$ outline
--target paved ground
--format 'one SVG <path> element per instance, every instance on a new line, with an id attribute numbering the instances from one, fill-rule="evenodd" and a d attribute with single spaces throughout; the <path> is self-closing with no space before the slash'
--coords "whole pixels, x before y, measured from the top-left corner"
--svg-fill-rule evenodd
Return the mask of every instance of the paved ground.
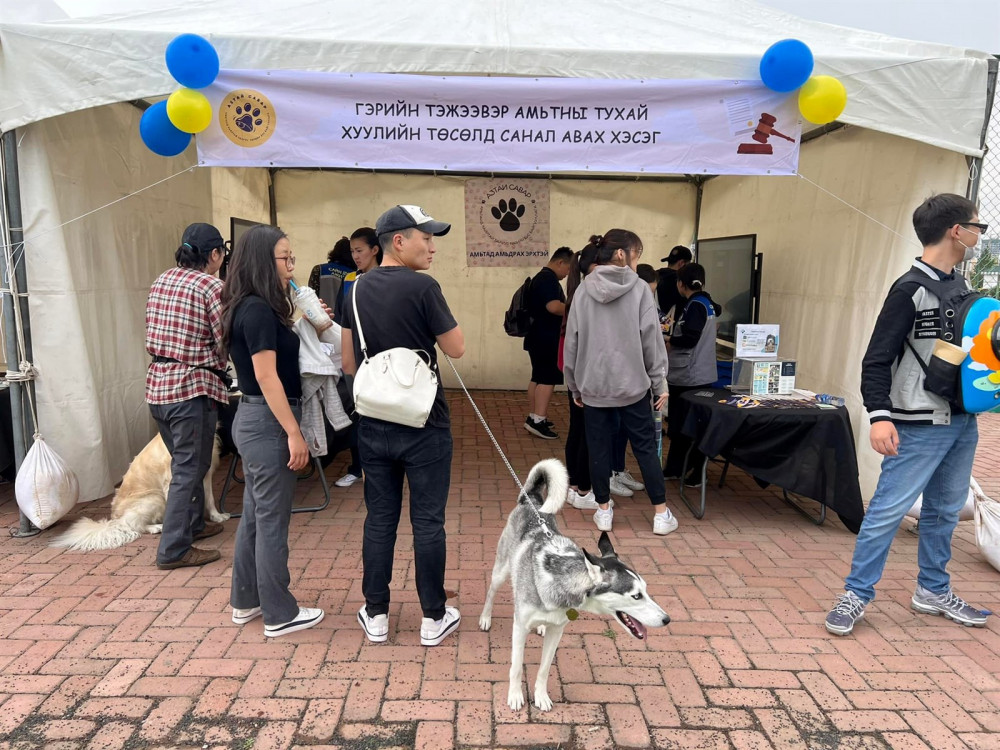
<path id="1" fill-rule="evenodd" d="M 902 525 L 877 600 L 853 638 L 832 638 L 821 624 L 847 569 L 854 539 L 835 517 L 817 528 L 735 470 L 726 489 L 711 493 L 707 518 L 698 522 L 672 498 L 681 528 L 668 538 L 653 537 L 646 498 L 616 506 L 614 543 L 646 577 L 650 591 L 674 619 L 645 642 L 634 641 L 608 621 L 586 614 L 567 629 L 549 681 L 554 710 L 512 712 L 505 704 L 511 609 L 508 589 L 498 600 L 491 634 L 476 628 L 496 543 L 517 491 L 467 405 L 452 393 L 457 455 L 448 515 L 449 567 L 447 583 L 464 615 L 460 632 L 433 650 L 420 647 L 409 534 L 400 530 L 389 643 L 368 646 L 354 619 L 360 603 L 361 486 L 335 491 L 333 504 L 323 513 L 294 515 L 290 537 L 293 590 L 304 605 L 325 607 L 328 615 L 319 628 L 265 641 L 260 620 L 242 627 L 231 624 L 228 599 L 235 520 L 207 546 L 220 546 L 224 559 L 200 569 L 159 572 L 154 565 L 155 538 L 149 536 L 110 553 L 71 554 L 47 547 L 51 532 L 28 540 L 0 539 L 0 748 L 280 748 L 321 745 L 344 748 L 557 747 L 756 748 L 999 748 L 1000 739 L 1000 625 L 970 629 L 910 611 L 917 539 Z M 478 400 L 521 476 L 535 460 L 561 452 L 561 443 L 532 439 L 524 430 L 521 394 L 481 391 Z M 1000 611 L 1000 574 L 979 558 L 971 521 L 959 525 L 951 570 L 957 591 L 983 607 Z M 1000 416 L 982 418 L 983 437 L 976 474 L 986 489 L 1000 498 Z M 563 524 L 580 544 L 593 546 L 597 535 L 588 514 L 567 508 Z M 0 524 L 14 526 L 17 512 L 9 486 L 0 489 Z M 529 685 L 539 657 L 539 639 L 532 635 L 526 655 Z M 303 502 L 317 500 L 315 479 L 300 483 Z M 107 514 L 108 500 L 85 506 L 88 515 Z M 561 400 L 553 419 L 563 433 L 567 412 Z M 334 480 L 346 465 L 342 456 L 328 470 Z"/>

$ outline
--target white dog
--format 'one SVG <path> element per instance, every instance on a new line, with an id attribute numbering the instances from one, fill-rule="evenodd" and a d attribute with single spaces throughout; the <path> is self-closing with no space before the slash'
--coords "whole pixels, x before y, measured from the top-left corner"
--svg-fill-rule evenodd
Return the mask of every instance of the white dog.
<path id="1" fill-rule="evenodd" d="M 551 710 L 552 703 L 547 691 L 547 677 L 565 626 L 580 610 L 613 617 L 630 636 L 640 639 L 646 638 L 647 628 L 666 625 L 671 619 L 647 594 L 645 581 L 630 567 L 618 558 L 607 533 L 602 532 L 598 545 L 602 557 L 592 556 L 558 531 L 553 514 L 561 509 L 567 497 L 568 479 L 565 467 L 555 458 L 537 463 L 530 472 L 517 508 L 511 513 L 499 541 L 492 579 L 479 623 L 482 630 L 489 630 L 494 599 L 498 589 L 509 576 L 512 582 L 514 607 L 508 705 L 516 711 L 524 705 L 524 696 L 521 687 L 525 641 L 530 630 L 537 628 L 544 633 L 541 660 L 534 690 L 534 703 L 541 710 Z"/>
<path id="2" fill-rule="evenodd" d="M 86 551 L 114 549 L 138 539 L 142 533 L 160 534 L 166 506 L 166 499 L 171 479 L 171 456 L 158 433 L 132 461 L 112 502 L 110 519 L 96 520 L 82 517 L 69 529 L 51 542 L 51 546 Z M 219 462 L 221 440 L 216 436 L 211 465 L 204 480 L 205 518 L 214 522 L 222 522 L 229 519 L 231 515 L 218 512 L 212 487 L 212 477 Z"/>

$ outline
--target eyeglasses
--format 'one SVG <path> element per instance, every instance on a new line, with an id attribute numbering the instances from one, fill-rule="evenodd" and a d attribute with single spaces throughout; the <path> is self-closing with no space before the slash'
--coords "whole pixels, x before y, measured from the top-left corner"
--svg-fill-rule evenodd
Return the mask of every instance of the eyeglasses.
<path id="1" fill-rule="evenodd" d="M 287 266 L 294 266 L 296 262 L 296 258 L 292 255 L 287 256 L 275 256 L 275 261 L 284 261 Z"/>
<path id="2" fill-rule="evenodd" d="M 974 227 L 978 228 L 981 234 L 985 234 L 989 228 L 989 224 L 974 222 L 962 222 L 958 225 L 965 227 Z"/>

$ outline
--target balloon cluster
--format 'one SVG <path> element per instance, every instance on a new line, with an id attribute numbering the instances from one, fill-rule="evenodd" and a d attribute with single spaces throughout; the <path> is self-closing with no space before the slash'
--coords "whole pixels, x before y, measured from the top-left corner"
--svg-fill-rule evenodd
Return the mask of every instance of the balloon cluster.
<path id="1" fill-rule="evenodd" d="M 826 124 L 835 120 L 844 110 L 847 100 L 846 89 L 838 79 L 825 75 L 811 76 L 814 62 L 812 53 L 807 45 L 797 39 L 784 39 L 770 46 L 763 55 L 759 67 L 761 79 L 768 88 L 780 92 L 791 92 L 799 88 L 798 100 L 800 113 L 808 121 L 815 124 Z"/>
<path id="2" fill-rule="evenodd" d="M 210 42 L 202 37 L 194 34 L 183 34 L 173 39 L 168 45 L 165 53 L 167 68 L 171 74 L 183 87 L 169 96 L 167 100 L 156 103 L 147 109 L 141 118 L 139 128 L 142 141 L 153 152 L 162 156 L 175 156 L 183 152 L 190 143 L 191 135 L 205 130 L 212 120 L 212 107 L 206 96 L 197 90 L 209 86 L 218 74 L 220 66 L 218 54 Z"/>

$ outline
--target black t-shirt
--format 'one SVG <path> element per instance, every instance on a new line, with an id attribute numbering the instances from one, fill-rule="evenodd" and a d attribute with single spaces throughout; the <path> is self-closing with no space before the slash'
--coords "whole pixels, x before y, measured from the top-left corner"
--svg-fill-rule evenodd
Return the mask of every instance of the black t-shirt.
<path id="1" fill-rule="evenodd" d="M 549 267 L 543 267 L 533 279 L 530 287 L 528 308 L 531 316 L 531 325 L 527 338 L 533 342 L 539 341 L 558 343 L 562 320 L 562 314 L 553 314 L 546 309 L 546 305 L 552 301 L 565 302 L 565 296 L 557 275 Z"/>
<path id="2" fill-rule="evenodd" d="M 433 369 L 439 373 L 438 392 L 427 423 L 428 426 L 448 428 L 450 424 L 449 413 L 437 364 L 436 337 L 454 329 L 457 325 L 437 281 L 427 275 L 402 266 L 389 266 L 374 269 L 366 273 L 353 284 L 345 299 L 342 326 L 351 330 L 356 364 L 360 366 L 363 356 L 354 318 L 353 295 L 359 293 L 356 301 L 369 357 L 396 346 L 426 351 L 431 359 Z"/>
<path id="3" fill-rule="evenodd" d="M 254 373 L 252 355 L 262 351 L 276 351 L 276 369 L 287 398 L 298 398 L 302 395 L 298 361 L 300 340 L 296 334 L 283 323 L 264 299 L 258 296 L 249 296 L 241 302 L 234 311 L 230 341 L 230 355 L 237 373 L 239 387 L 244 395 L 263 396 Z"/>

